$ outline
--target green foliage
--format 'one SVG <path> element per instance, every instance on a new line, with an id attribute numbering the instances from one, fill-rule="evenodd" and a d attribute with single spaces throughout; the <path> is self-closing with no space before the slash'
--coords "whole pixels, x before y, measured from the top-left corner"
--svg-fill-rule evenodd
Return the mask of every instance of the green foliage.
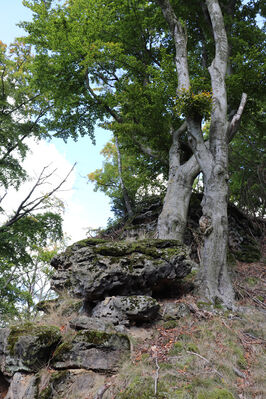
<path id="1" fill-rule="evenodd" d="M 161 194 L 165 192 L 165 187 L 164 182 L 166 178 L 165 174 L 165 170 L 162 166 L 159 170 L 158 164 L 149 161 L 147 157 L 143 154 L 137 154 L 134 147 L 127 148 L 123 141 L 120 149 L 122 160 L 122 177 L 132 203 L 136 207 L 142 202 L 144 198 L 147 199 L 155 194 Z M 119 179 L 117 151 L 113 141 L 107 143 L 101 152 L 105 159 L 102 169 L 98 169 L 88 175 L 88 179 L 95 184 L 95 191 L 102 191 L 111 199 L 112 209 L 116 216 L 125 216 L 126 211 L 121 188 Z M 161 178 L 157 178 L 159 172 L 161 172 Z"/>
<path id="2" fill-rule="evenodd" d="M 255 115 L 252 111 L 252 116 L 250 119 L 244 115 L 243 123 L 240 130 L 231 145 L 229 154 L 230 160 L 230 199 L 246 212 L 259 216 L 264 217 L 266 207 L 265 196 L 265 178 L 264 174 L 266 161 L 265 147 L 266 149 L 265 134 L 265 118 L 262 108 L 257 110 Z"/>
<path id="3" fill-rule="evenodd" d="M 24 212 L 26 203 L 23 199 L 17 208 L 23 217 L 15 218 L 16 210 L 10 215 L 4 205 L 6 195 L 8 197 L 11 188 L 18 190 L 27 177 L 26 171 L 22 168 L 22 162 L 25 158 L 29 149 L 26 141 L 30 138 L 42 139 L 45 135 L 45 131 L 40 125 L 40 121 L 44 115 L 46 106 L 40 102 L 40 93 L 30 87 L 32 55 L 29 46 L 17 41 L 8 48 L 0 41 L 0 72 L 1 76 L 0 89 L 0 223 L 0 293 L 1 299 L 0 308 L 1 324 L 13 318 L 34 316 L 34 302 L 40 298 L 45 297 L 49 292 L 48 280 L 51 275 L 50 261 L 56 252 L 59 242 L 62 238 L 62 220 L 59 214 L 58 204 L 55 212 L 55 203 L 43 196 L 43 206 L 45 213 Z M 34 199 L 30 195 L 27 202 L 32 205 Z M 14 218 L 13 223 L 6 224 Z"/>
<path id="4" fill-rule="evenodd" d="M 222 389 L 218 388 L 208 393 L 200 393 L 197 395 L 197 399 L 234 399 L 234 396 L 226 389 Z"/>
<path id="5" fill-rule="evenodd" d="M 43 94 L 38 100 L 39 108 L 46 104 L 49 108 L 49 118 L 42 118 L 42 127 L 65 139 L 87 134 L 94 140 L 93 127 L 98 120 L 105 128 L 112 130 L 122 145 L 124 168 L 123 175 L 132 200 L 136 197 L 137 187 L 144 185 L 140 181 L 140 176 L 148 178 L 156 185 L 155 175 L 167 174 L 166 166 L 171 140 L 170 130 L 180 127 L 180 116 L 197 115 L 201 118 L 208 118 L 211 108 L 210 78 L 206 66 L 210 64 L 214 56 L 213 36 L 209 21 L 204 14 L 199 0 L 174 2 L 173 7 L 187 33 L 189 66 L 191 78 L 191 90 L 184 92 L 175 100 L 177 83 L 175 70 L 174 45 L 161 11 L 156 2 L 117 0 L 109 2 L 102 0 L 79 0 L 63 3 L 55 1 L 43 2 L 36 0 L 28 0 L 23 3 L 33 11 L 33 21 L 21 24 L 29 34 L 23 42 L 34 46 L 35 56 L 30 65 L 32 79 L 31 86 Z M 228 70 L 227 84 L 229 113 L 236 113 L 242 92 L 247 92 L 248 102 L 245 111 L 241 131 L 232 144 L 230 181 L 231 199 L 243 207 L 253 211 L 259 207 L 261 215 L 265 212 L 262 178 L 263 162 L 259 161 L 262 147 L 262 111 L 265 100 L 265 46 L 265 34 L 256 21 L 257 14 L 264 12 L 259 2 L 250 1 L 246 4 L 236 3 L 231 12 L 229 2 L 221 2 L 230 46 L 230 63 Z M 115 155 L 111 157 L 103 168 L 90 174 L 90 180 L 94 181 L 96 189 L 101 190 L 109 196 L 118 215 L 124 212 L 121 190 L 118 184 Z M 181 163 L 191 156 L 186 135 L 182 135 Z M 139 155 L 147 145 L 154 157 Z M 141 164 L 153 169 L 151 174 L 143 174 L 144 167 L 139 168 Z M 135 183 L 132 175 L 137 176 Z M 133 166 L 137 170 L 132 173 Z"/>
<path id="6" fill-rule="evenodd" d="M 48 213 L 24 217 L 14 224 L 8 230 L 0 231 L 0 293 L 1 297 L 0 312 L 2 323 L 13 318 L 34 317 L 34 304 L 40 300 L 49 297 L 50 292 L 49 285 L 49 280 L 52 273 L 52 269 L 49 265 L 52 258 L 57 253 L 59 246 L 59 242 L 62 238 L 62 223 L 61 216 L 56 214 Z"/>
<path id="7" fill-rule="evenodd" d="M 191 90 L 187 90 L 183 89 L 176 100 L 176 106 L 175 108 L 178 114 L 183 115 L 187 117 L 196 117 L 201 119 L 204 118 L 209 118 L 212 106 L 212 96 L 211 92 L 203 91 L 196 94 Z"/>
<path id="8" fill-rule="evenodd" d="M 22 181 L 26 179 L 26 174 L 21 165 L 21 161 L 25 158 L 28 148 L 25 139 L 42 134 L 41 130 L 36 122 L 39 115 L 40 109 L 34 105 L 34 99 L 37 95 L 29 87 L 29 83 L 30 75 L 29 68 L 32 58 L 31 58 L 29 46 L 25 46 L 18 42 L 12 45 L 9 52 L 6 46 L 0 40 L 0 73 L 1 77 L 0 88 L 0 185 L 2 189 L 6 189 L 11 186 L 18 188 Z"/>

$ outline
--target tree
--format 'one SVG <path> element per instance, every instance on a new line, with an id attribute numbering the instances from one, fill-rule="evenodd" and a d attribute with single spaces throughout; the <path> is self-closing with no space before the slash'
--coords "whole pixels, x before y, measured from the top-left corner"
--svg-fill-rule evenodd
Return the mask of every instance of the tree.
<path id="1" fill-rule="evenodd" d="M 218 1 L 172 2 L 173 6 L 167 1 L 120 1 L 104 2 L 100 0 L 82 0 L 70 1 L 63 6 L 36 1 L 24 2 L 34 11 L 34 21 L 23 25 L 30 35 L 25 39 L 36 47 L 33 80 L 53 106 L 47 126 L 60 136 L 84 134 L 86 127 L 90 135 L 96 119 L 103 121 L 116 135 L 127 136 L 133 145 L 162 164 L 167 160 L 169 165 L 168 189 L 162 214 L 158 226 L 161 237 L 182 238 L 186 221 L 187 211 L 193 180 L 199 171 L 203 171 L 205 187 L 201 228 L 205 243 L 201 254 L 202 262 L 202 291 L 211 301 L 220 300 L 229 306 L 233 301 L 233 293 L 226 265 L 227 240 L 227 225 L 226 206 L 228 165 L 227 161 L 228 141 L 233 139 L 239 125 L 246 99 L 246 95 L 241 96 L 240 89 L 254 96 L 254 87 L 245 87 L 245 79 L 240 67 L 246 61 L 237 56 L 237 47 L 241 44 L 243 52 L 253 43 L 249 32 L 256 33 L 256 40 L 263 41 L 255 22 L 260 2 L 251 2 L 242 7 L 241 2 L 230 0 L 223 2 L 223 10 L 226 15 L 225 24 Z M 216 104 L 212 111 L 209 138 L 202 134 L 202 121 L 208 117 L 212 103 Z M 228 77 L 228 93 L 225 88 L 226 72 Z M 227 36 L 228 32 L 232 38 L 228 45 Z M 228 53 L 235 63 L 228 62 Z M 176 55 L 176 63 L 172 62 L 174 51 Z M 208 73 L 207 65 L 214 61 Z M 243 44 L 241 37 L 242 33 L 246 36 Z M 163 20 L 160 7 L 165 15 Z M 258 78 L 252 78 L 253 84 Z M 228 94 L 229 107 L 226 100 Z"/>
<path id="2" fill-rule="evenodd" d="M 100 1 L 88 1 L 80 0 L 67 4 L 63 7 L 37 1 L 25 2 L 35 13 L 34 22 L 23 25 L 30 34 L 26 41 L 36 46 L 33 80 L 51 104 L 50 120 L 45 124 L 59 136 L 65 137 L 69 135 L 84 134 L 84 128 L 88 128 L 88 134 L 92 134 L 91 129 L 97 119 L 112 118 L 111 128 L 115 135 L 120 134 L 129 136 L 132 144 L 149 156 L 164 164 L 168 164 L 170 137 L 169 131 L 176 132 L 181 124 L 180 120 L 172 110 L 176 77 L 168 72 L 174 67 L 172 56 L 172 44 L 160 38 L 162 19 L 159 9 L 154 4 L 144 1 L 128 3 L 127 1 L 107 3 Z M 182 239 L 186 222 L 187 207 L 189 200 L 184 203 L 180 200 L 188 197 L 187 191 L 174 200 L 174 194 L 179 195 L 190 182 L 178 169 L 176 178 L 169 178 L 169 189 L 175 206 L 170 208 L 163 219 L 169 226 L 161 233 L 170 237 Z M 178 150 L 183 153 L 175 155 L 175 151 L 170 151 L 171 166 L 191 154 L 189 147 L 178 145 Z M 182 129 L 174 137 L 180 136 Z M 176 139 L 173 147 L 176 148 Z M 176 186 L 172 191 L 170 187 Z"/>
<path id="3" fill-rule="evenodd" d="M 41 295 L 35 289 L 38 278 L 45 285 L 45 273 L 40 272 L 40 267 L 45 271 L 44 258 L 48 260 L 51 253 L 48 249 L 52 244 L 57 246 L 62 239 L 62 219 L 58 201 L 54 197 L 55 192 L 59 190 L 67 178 L 63 179 L 58 185 L 43 192 L 45 184 L 49 183 L 49 178 L 56 172 L 45 166 L 29 191 L 13 211 L 7 207 L 11 189 L 20 190 L 23 182 L 29 177 L 23 167 L 23 162 L 28 152 L 28 138 L 34 138 L 39 140 L 46 135 L 39 123 L 47 111 L 47 105 L 42 106 L 35 101 L 41 95 L 29 87 L 31 56 L 29 47 L 17 42 L 11 46 L 9 53 L 4 43 L 0 43 L 0 151 L 0 290 L 1 300 L 0 309 L 1 321 L 24 314 L 26 305 L 28 317 L 32 309 L 36 295 Z M 46 293 L 47 289 L 41 292 Z"/>
<path id="4" fill-rule="evenodd" d="M 177 17 L 173 8 L 168 0 L 157 0 L 160 6 L 168 25 L 175 44 L 176 56 L 176 67 L 178 78 L 178 93 L 183 100 L 182 109 L 188 125 L 189 141 L 193 152 L 203 174 L 204 184 L 204 191 L 202 203 L 203 215 L 199 221 L 201 230 L 204 235 L 204 244 L 201 253 L 200 288 L 203 296 L 213 301 L 219 301 L 230 307 L 233 303 L 234 295 L 227 268 L 228 222 L 227 213 L 228 177 L 228 138 L 230 131 L 234 129 L 234 119 L 228 125 L 227 112 L 227 97 L 225 81 L 229 50 L 224 21 L 218 0 L 205 0 L 211 22 L 215 44 L 215 54 L 211 65 L 208 69 L 211 77 L 212 95 L 212 105 L 211 122 L 209 136 L 209 145 L 205 144 L 202 128 L 202 120 L 204 116 L 202 110 L 204 104 L 203 100 L 197 104 L 190 92 L 190 75 L 188 67 L 187 39 L 185 29 L 182 23 Z M 238 116 L 241 117 L 246 99 L 245 93 Z"/>
<path id="5" fill-rule="evenodd" d="M 0 232 L 0 292 L 1 296 L 0 313 L 2 322 L 8 320 L 15 318 L 33 316 L 33 307 L 36 300 L 42 294 L 46 295 L 48 288 L 46 274 L 50 272 L 48 266 L 51 255 L 55 254 L 55 250 L 62 238 L 62 223 L 61 216 L 47 211 L 45 214 L 38 214 L 25 216 L 12 225 L 6 230 Z M 43 291 L 36 289 L 38 283 Z M 54 245 L 54 250 L 49 249 Z"/>

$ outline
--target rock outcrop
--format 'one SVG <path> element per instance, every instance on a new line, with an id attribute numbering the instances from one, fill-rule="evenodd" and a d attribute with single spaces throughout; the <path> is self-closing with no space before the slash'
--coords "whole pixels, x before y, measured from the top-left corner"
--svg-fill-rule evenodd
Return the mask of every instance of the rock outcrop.
<path id="1" fill-rule="evenodd" d="M 51 265 L 57 270 L 52 279 L 52 288 L 59 292 L 66 289 L 75 297 L 84 298 L 86 304 L 90 304 L 103 299 L 107 296 L 153 295 L 167 289 L 167 287 L 175 284 L 189 273 L 193 265 L 189 257 L 189 249 L 175 240 L 147 240 L 132 242 L 117 242 L 94 239 L 88 239 L 79 242 L 68 248 L 65 253 L 54 258 Z"/>
<path id="2" fill-rule="evenodd" d="M 190 260 L 188 248 L 174 240 L 148 240 L 132 242 L 117 242 L 94 239 L 87 239 L 74 244 L 63 253 L 53 259 L 52 264 L 56 270 L 52 280 L 52 287 L 61 295 L 65 290 L 76 303 L 70 303 L 61 312 L 68 321 L 67 326 L 56 327 L 45 325 L 25 324 L 0 330 L 0 389 L 3 393 L 1 399 L 60 399 L 66 398 L 84 399 L 91 392 L 95 390 L 104 375 L 110 375 L 116 372 L 122 361 L 129 356 L 130 342 L 126 332 L 130 326 L 151 323 L 161 317 L 159 304 L 155 297 L 163 294 L 168 295 L 172 289 L 179 296 L 180 281 L 189 274 L 194 263 Z M 52 307 L 55 313 L 62 304 L 62 299 L 39 304 L 38 308 L 47 314 Z M 166 311 L 176 318 L 177 309 Z"/>

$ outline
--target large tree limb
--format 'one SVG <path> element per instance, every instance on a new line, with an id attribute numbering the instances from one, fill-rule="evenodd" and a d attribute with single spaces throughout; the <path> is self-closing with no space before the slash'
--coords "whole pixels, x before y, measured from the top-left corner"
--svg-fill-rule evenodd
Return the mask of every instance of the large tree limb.
<path id="1" fill-rule="evenodd" d="M 169 0 L 156 0 L 159 5 L 168 24 L 170 29 L 171 34 L 174 40 L 176 52 L 176 65 L 178 77 L 178 91 L 183 90 L 181 89 L 189 90 L 190 86 L 189 72 L 188 68 L 187 51 L 187 40 L 185 28 L 183 27 L 181 22 L 178 20 L 172 7 Z"/>
<path id="2" fill-rule="evenodd" d="M 190 82 L 188 66 L 187 51 L 187 42 L 186 33 L 181 23 L 178 19 L 171 5 L 169 0 L 156 0 L 160 7 L 167 22 L 175 44 L 176 54 L 176 66 L 178 78 L 178 91 L 179 93 L 182 89 L 189 90 L 190 86 Z M 189 135 L 189 143 L 199 163 L 201 168 L 203 168 L 204 163 L 207 163 L 210 155 L 208 150 L 205 145 L 201 127 L 201 121 L 196 121 L 195 118 L 189 117 L 187 119 L 187 123 Z"/>
<path id="3" fill-rule="evenodd" d="M 218 0 L 206 0 L 206 2 L 212 25 L 215 44 L 215 56 L 209 69 L 211 80 L 213 96 L 213 102 L 210 131 L 210 150 L 214 157 L 216 163 L 223 165 L 227 165 L 227 146 L 226 141 L 227 128 L 226 124 L 227 116 L 227 97 L 225 81 L 226 69 L 227 71 L 228 53 L 229 50 L 227 36 L 222 13 L 220 5 Z"/>
<path id="4" fill-rule="evenodd" d="M 206 0 L 206 3 L 210 17 L 212 25 L 215 44 L 215 57 L 212 65 L 210 68 L 218 69 L 217 70 L 221 76 L 225 76 L 226 72 L 227 65 L 228 49 L 228 42 L 222 12 L 218 0 Z"/>
<path id="5" fill-rule="evenodd" d="M 242 95 L 239 107 L 237 111 L 233 117 L 228 127 L 227 134 L 227 138 L 228 142 L 232 142 L 231 141 L 235 135 L 239 127 L 241 120 L 242 115 L 246 104 L 247 99 L 247 95 L 246 93 L 242 93 Z"/>

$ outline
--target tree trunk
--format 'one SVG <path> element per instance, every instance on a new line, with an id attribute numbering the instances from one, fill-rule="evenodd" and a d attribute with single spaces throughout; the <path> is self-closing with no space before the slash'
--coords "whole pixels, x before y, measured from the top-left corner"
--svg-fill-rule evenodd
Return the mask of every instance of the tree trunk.
<path id="1" fill-rule="evenodd" d="M 198 281 L 198 289 L 201 296 L 209 300 L 213 303 L 222 303 L 229 308 L 233 308 L 234 299 L 234 295 L 230 276 L 228 272 L 227 265 L 228 231 L 227 204 L 227 197 L 228 189 L 226 179 L 227 171 L 221 168 L 217 168 L 215 165 L 211 165 L 210 172 L 206 178 L 206 172 L 203 177 L 206 179 L 203 199 L 202 204 L 203 215 L 200 220 L 200 229 L 204 239 L 204 243 L 200 252 L 201 260 L 200 271 Z"/>
<path id="2" fill-rule="evenodd" d="M 158 220 L 157 230 L 159 239 L 176 239 L 183 243 L 185 230 L 187 223 L 187 215 L 192 191 L 192 187 L 195 177 L 199 174 L 200 170 L 197 162 L 195 156 L 191 156 L 189 160 L 182 165 L 180 165 L 180 136 L 187 128 L 187 124 L 183 123 L 179 129 L 172 132 L 172 144 L 169 153 L 169 176 L 166 195 L 164 201 L 163 208 Z"/>
<path id="3" fill-rule="evenodd" d="M 159 238 L 166 239 L 176 239 L 183 243 L 185 230 L 187 223 L 187 218 L 193 183 L 200 170 L 195 157 L 193 156 L 184 164 L 175 169 L 170 169 L 169 177 L 166 195 L 164 201 L 163 208 L 158 220 L 158 224 L 157 229 Z"/>
<path id="4" fill-rule="evenodd" d="M 131 203 L 126 186 L 125 186 L 122 174 L 122 163 L 120 150 L 118 140 L 116 136 L 115 137 L 115 143 L 117 152 L 118 166 L 118 170 L 120 185 L 122 192 L 123 197 L 127 212 L 128 216 L 131 217 L 134 215 L 133 209 Z"/>

